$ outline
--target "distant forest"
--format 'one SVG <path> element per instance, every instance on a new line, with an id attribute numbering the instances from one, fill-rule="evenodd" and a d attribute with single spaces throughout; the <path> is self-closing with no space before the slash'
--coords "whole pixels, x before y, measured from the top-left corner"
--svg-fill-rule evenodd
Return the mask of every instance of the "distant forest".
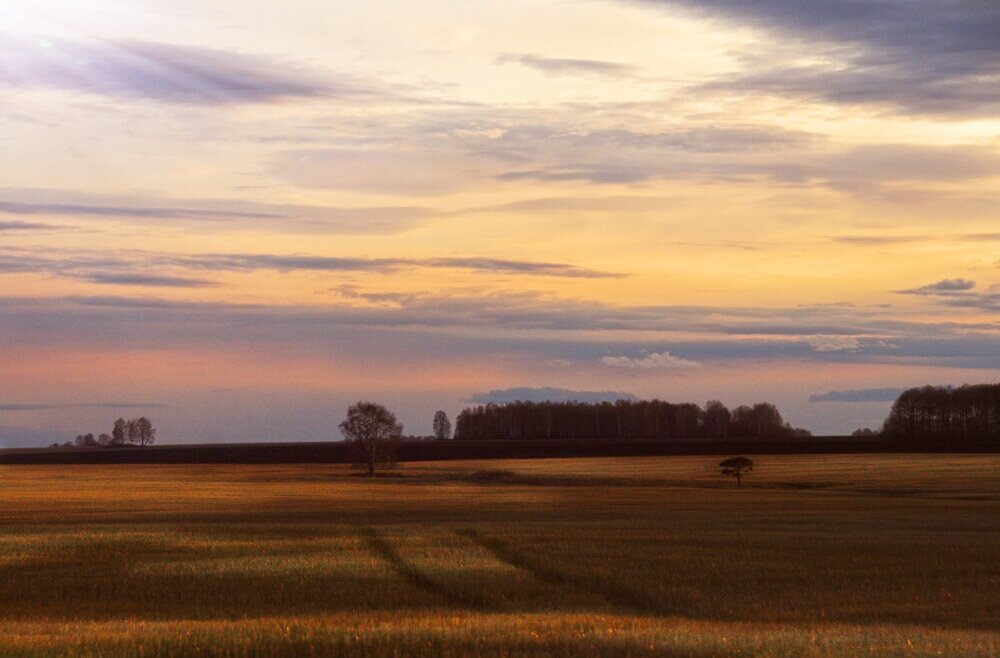
<path id="1" fill-rule="evenodd" d="M 744 437 L 749 438 L 811 436 L 807 430 L 790 427 L 773 404 L 765 403 L 737 407 L 731 411 L 719 401 L 709 401 L 704 408 L 692 403 L 671 403 L 659 400 L 641 401 L 620 400 L 614 403 L 544 402 L 517 402 L 499 405 L 490 404 L 464 409 L 456 419 L 455 438 L 476 440 L 527 439 L 682 439 Z"/>
<path id="2" fill-rule="evenodd" d="M 1000 441 L 1000 384 L 985 384 L 981 385 L 965 385 L 957 388 L 928 386 L 908 389 L 902 393 L 893 405 L 890 414 L 883 427 L 882 434 L 888 437 L 920 439 L 959 440 L 979 440 Z"/>

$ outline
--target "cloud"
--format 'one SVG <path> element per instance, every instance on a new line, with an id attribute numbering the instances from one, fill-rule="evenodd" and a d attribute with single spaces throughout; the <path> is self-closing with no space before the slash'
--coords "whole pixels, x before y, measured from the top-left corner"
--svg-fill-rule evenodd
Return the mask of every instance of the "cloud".
<path id="1" fill-rule="evenodd" d="M 953 279 L 944 279 L 934 283 L 915 288 L 905 290 L 897 291 L 902 294 L 925 295 L 944 295 L 955 292 L 969 291 L 976 287 L 976 282 L 974 281 L 962 278 L 955 278 Z"/>
<path id="2" fill-rule="evenodd" d="M 78 40 L 55 38 L 17 38 L 0 34 L 0 85 L 15 88 L 53 88 L 125 99 L 146 99 L 170 103 L 201 104 L 261 103 L 288 98 L 328 97 L 357 98 L 377 93 L 372 87 L 355 80 L 317 72 L 262 56 L 217 49 L 134 40 Z"/>
<path id="3" fill-rule="evenodd" d="M 903 244 L 923 241 L 929 239 L 925 236 L 906 236 L 884 235 L 860 235 L 856 236 L 835 236 L 830 239 L 836 242 L 846 244 L 860 245 L 865 246 L 875 246 Z"/>
<path id="4" fill-rule="evenodd" d="M 94 273 L 81 273 L 77 278 L 94 283 L 114 285 L 135 286 L 190 288 L 211 287 L 219 284 L 209 280 L 177 276 L 127 273 L 110 273 L 96 272 Z"/>
<path id="5" fill-rule="evenodd" d="M 193 288 L 215 286 L 216 282 L 197 276 L 191 276 L 191 272 L 243 272 L 266 271 L 283 272 L 360 272 L 379 273 L 418 269 L 459 269 L 477 273 L 572 278 L 620 278 L 623 274 L 598 270 L 558 262 L 526 261 L 481 257 L 391 258 L 336 257 L 302 254 L 281 255 L 273 254 L 175 254 L 137 251 L 123 252 L 78 251 L 11 247 L 6 249 L 0 248 L 0 274 L 32 272 L 72 278 L 99 284 Z"/>
<path id="6" fill-rule="evenodd" d="M 94 408 L 99 409 L 143 409 L 170 408 L 167 404 L 148 402 L 89 402 L 67 403 L 0 403 L 0 412 L 34 411 L 41 410 Z"/>
<path id="7" fill-rule="evenodd" d="M 813 347 L 817 352 L 832 352 L 850 350 L 857 350 L 861 345 L 860 340 L 854 336 L 842 335 L 817 335 L 805 337 L 804 341 Z"/>
<path id="8" fill-rule="evenodd" d="M 629 77 L 635 75 L 636 71 L 635 67 L 622 63 L 599 60 L 558 58 L 544 57 L 536 54 L 514 53 L 506 53 L 499 55 L 493 63 L 500 65 L 508 63 L 518 63 L 537 70 L 547 75 L 595 75 L 607 77 Z"/>
<path id="9" fill-rule="evenodd" d="M 43 223 L 33 222 L 9 221 L 0 221 L 0 233 L 6 232 L 15 233 L 26 232 L 47 232 L 61 230 L 65 228 L 61 226 Z M 2 202 L 0 202 L 0 212 L 3 212 L 2 207 Z"/>
<path id="10" fill-rule="evenodd" d="M 337 207 L 261 203 L 232 199 L 168 199 L 152 197 L 89 194 L 65 190 L 32 188 L 0 188 L 0 214 L 27 216 L 35 215 L 111 219 L 145 224 L 168 222 L 198 226 L 199 230 L 265 230 L 269 231 L 341 234 L 392 234 L 413 228 L 436 213 L 431 209 L 411 206 Z"/>
<path id="11" fill-rule="evenodd" d="M 468 397 L 467 402 L 482 404 L 502 404 L 520 401 L 525 402 L 578 402 L 587 403 L 614 402 L 618 400 L 638 400 L 636 396 L 630 393 L 607 391 L 583 391 L 552 387 L 515 387 L 474 394 Z"/>
<path id="12" fill-rule="evenodd" d="M 500 259 L 481 257 L 401 258 L 373 258 L 331 257 L 308 255 L 236 254 L 203 254 L 176 258 L 183 264 L 209 270 L 249 271 L 267 269 L 287 272 L 292 271 L 368 271 L 379 272 L 418 268 L 439 269 L 464 269 L 478 272 L 576 278 L 620 278 L 623 274 L 590 269 L 562 263 Z"/>
<path id="13" fill-rule="evenodd" d="M 630 183 L 656 178 L 687 179 L 708 176 L 730 179 L 740 172 L 741 161 L 760 175 L 770 153 L 776 167 L 787 160 L 790 150 L 803 148 L 817 139 L 809 133 L 776 127 L 746 124 L 689 126 L 647 132 L 624 128 L 586 130 L 553 120 L 541 124 L 534 115 L 517 115 L 500 121 L 485 115 L 470 118 L 465 115 L 428 126 L 414 125 L 380 144 L 365 144 L 356 148 L 298 149 L 276 154 L 271 165 L 272 172 L 296 185 L 309 188 L 344 189 L 379 194 L 435 195 L 455 192 L 474 182 L 535 180 L 556 181 L 584 180 L 603 183 Z"/>
<path id="14" fill-rule="evenodd" d="M 698 362 L 684 359 L 674 356 L 669 352 L 665 351 L 660 353 L 652 352 L 637 358 L 632 358 L 625 356 L 606 356 L 601 359 L 602 364 L 618 368 L 648 370 L 700 368 L 704 365 Z"/>
<path id="15" fill-rule="evenodd" d="M 885 0 L 860 4 L 855 0 L 808 0 L 793 3 L 770 0 L 645 0 L 648 4 L 682 6 L 708 16 L 719 17 L 740 25 L 750 24 L 769 31 L 785 41 L 794 40 L 806 48 L 814 64 L 769 64 L 762 57 L 748 70 L 708 83 L 704 88 L 734 92 L 767 93 L 819 99 L 831 103 L 883 106 L 907 113 L 956 116 L 996 116 L 1000 94 L 1000 4 L 986 0 Z"/>
<path id="16" fill-rule="evenodd" d="M 877 388 L 875 389 L 860 389 L 832 391 L 822 394 L 814 394 L 809 397 L 809 402 L 813 403 L 828 402 L 853 403 L 882 402 L 894 402 L 905 389 L 899 388 Z"/>
<path id="17" fill-rule="evenodd" d="M 600 368 L 602 355 L 640 353 L 655 335 L 661 344 L 693 361 L 782 361 L 951 366 L 965 368 L 1000 368 L 1000 325 L 994 322 L 930 322 L 921 311 L 914 321 L 886 316 L 884 309 L 826 306 L 786 308 L 653 306 L 616 306 L 593 300 L 566 299 L 537 293 L 464 290 L 431 294 L 356 291 L 337 302 L 313 305 L 228 303 L 213 301 L 171 300 L 147 296 L 0 297 L 0 344 L 9 349 L 76 345 L 120 350 L 138 347 L 221 350 L 248 349 L 281 353 L 293 345 L 298 353 L 329 359 L 332 344 L 341 353 L 368 360 L 374 352 L 390 358 L 457 359 L 493 354 L 539 366 L 553 359 L 572 361 L 582 368 Z M 805 339 L 842 331 L 858 348 L 817 352 Z"/>

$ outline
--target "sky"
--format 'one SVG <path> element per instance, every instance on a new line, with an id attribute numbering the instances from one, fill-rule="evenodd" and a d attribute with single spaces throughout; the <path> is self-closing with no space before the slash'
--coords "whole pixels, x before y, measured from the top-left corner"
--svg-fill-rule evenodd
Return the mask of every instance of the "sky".
<path id="1" fill-rule="evenodd" d="M 992 0 L 591 0 L 360 2 L 333 0 L 3 0 L 0 11 L 0 446 L 36 445 L 109 430 L 114 417 L 148 415 L 165 442 L 337 439 L 337 424 L 352 401 L 372 398 L 395 411 L 409 434 L 429 433 L 434 412 L 514 395 L 625 395 L 682 402 L 776 403 L 788 421 L 823 435 L 879 425 L 899 388 L 1000 381 L 1000 4 Z"/>

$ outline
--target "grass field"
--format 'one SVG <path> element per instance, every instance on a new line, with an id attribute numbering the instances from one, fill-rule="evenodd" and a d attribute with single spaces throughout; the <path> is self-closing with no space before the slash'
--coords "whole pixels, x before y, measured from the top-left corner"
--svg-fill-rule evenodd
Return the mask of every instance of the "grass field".
<path id="1" fill-rule="evenodd" d="M 1000 656 L 1000 457 L 971 455 L 761 456 L 742 490 L 716 473 L 717 458 L 683 457 L 424 463 L 408 464 L 388 477 L 369 480 L 341 466 L 0 466 L 0 656 L 256 656 L 411 655 L 434 656 Z"/>

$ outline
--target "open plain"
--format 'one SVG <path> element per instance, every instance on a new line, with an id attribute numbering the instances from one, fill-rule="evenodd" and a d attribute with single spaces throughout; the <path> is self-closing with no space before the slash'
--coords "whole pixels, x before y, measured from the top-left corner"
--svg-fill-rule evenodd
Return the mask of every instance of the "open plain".
<path id="1" fill-rule="evenodd" d="M 605 655 L 610 656 L 994 656 L 1000 654 L 1000 462 L 996 455 L 755 456 L 755 467 L 741 488 L 717 472 L 718 457 L 599 458 L 411 463 L 372 480 L 339 465 L 0 466 L 0 655 L 5 656 L 399 656 Z"/>

